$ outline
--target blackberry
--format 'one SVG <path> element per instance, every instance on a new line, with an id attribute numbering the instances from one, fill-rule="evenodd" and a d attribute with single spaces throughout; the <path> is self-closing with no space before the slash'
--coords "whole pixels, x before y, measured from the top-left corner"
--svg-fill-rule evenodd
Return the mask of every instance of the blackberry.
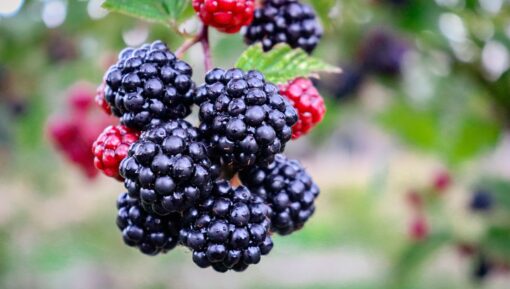
<path id="1" fill-rule="evenodd" d="M 318 197 L 320 190 L 309 175 L 298 161 L 288 159 L 282 155 L 278 155 L 273 163 L 267 167 L 255 167 L 240 173 L 241 180 L 252 192 L 266 201 L 270 206 L 272 210 L 272 215 L 271 220 L 272 226 L 272 230 L 282 235 L 287 235 L 302 228 L 315 211 L 314 201 Z"/>
<path id="2" fill-rule="evenodd" d="M 365 71 L 387 76 L 397 76 L 401 74 L 404 58 L 409 49 L 409 45 L 398 35 L 390 31 L 382 29 L 376 29 L 368 34 L 367 38 L 363 42 L 360 47 L 359 55 L 362 66 Z"/>
<path id="3" fill-rule="evenodd" d="M 286 144 L 292 137 L 292 127 L 297 121 L 297 113 L 290 103 L 280 95 L 278 87 L 265 81 L 263 75 L 257 71 L 245 72 L 239 69 L 231 69 L 226 71 L 216 68 L 209 72 L 205 79 L 206 83 L 198 88 L 195 100 L 200 106 L 199 116 L 200 120 L 199 128 L 212 150 L 213 154 L 219 157 L 222 164 L 234 169 L 239 169 L 258 164 L 268 164 L 272 162 L 275 155 L 283 151 Z"/>
<path id="4" fill-rule="evenodd" d="M 169 51 L 166 45 L 160 41 L 156 41 L 151 44 L 146 44 L 137 49 L 127 48 L 120 53 L 118 62 L 109 69 L 105 77 L 106 85 L 104 96 L 113 114 L 121 119 L 121 123 L 130 128 L 143 131 L 150 123 L 158 123 L 173 119 L 183 118 L 190 115 L 195 85 L 191 78 L 193 69 L 185 62 L 177 59 L 175 55 Z"/>
<path id="5" fill-rule="evenodd" d="M 301 48 L 310 54 L 313 51 L 321 39 L 323 32 L 322 28 L 317 19 L 314 11 L 310 6 L 300 3 L 296 0 L 265 0 L 262 7 L 256 10 L 254 15 L 254 19 L 250 26 L 247 27 L 245 34 L 245 42 L 250 45 L 256 42 L 261 42 L 265 51 L 268 51 L 279 43 L 287 43 L 293 48 Z"/>
<path id="6" fill-rule="evenodd" d="M 124 242 L 129 246 L 138 248 L 143 253 L 149 255 L 156 255 L 160 253 L 164 253 L 175 248 L 178 243 L 179 237 L 179 232 L 181 228 L 182 217 L 178 214 L 173 214 L 165 216 L 159 216 L 146 211 L 140 204 L 139 200 L 131 197 L 126 193 L 120 195 L 117 201 L 118 214 L 116 223 L 118 227 L 122 232 Z"/>
<path id="7" fill-rule="evenodd" d="M 212 163 L 208 157 L 205 145 L 198 140 L 198 132 L 192 125 L 183 120 L 175 120 L 154 127 L 142 133 L 138 141 L 132 144 L 127 156 L 120 164 L 120 173 L 125 179 L 124 184 L 130 195 L 141 200 L 143 206 L 148 210 L 162 215 L 175 212 L 181 212 L 195 204 L 200 198 L 208 196 L 212 187 L 212 180 L 217 176 L 217 166 Z"/>
<path id="8" fill-rule="evenodd" d="M 494 204 L 493 196 L 492 195 L 489 191 L 481 189 L 478 189 L 473 195 L 470 204 L 471 211 L 472 210 L 476 212 L 486 212 L 491 210 Z"/>
<path id="9" fill-rule="evenodd" d="M 246 187 L 240 186 L 234 189 L 227 181 L 222 180 L 215 182 L 212 194 L 199 205 L 192 208 L 183 215 L 183 227 L 180 234 L 181 243 L 193 250 L 193 261 L 201 268 L 212 266 L 216 271 L 225 272 L 231 269 L 235 271 L 244 271 L 249 265 L 258 263 L 262 255 L 268 254 L 273 246 L 272 240 L 269 234 L 270 225 L 269 216 L 269 208 L 258 198 L 254 197 Z"/>
<path id="10" fill-rule="evenodd" d="M 340 101 L 345 101 L 350 99 L 355 96 L 363 85 L 366 77 L 365 72 L 362 68 L 357 65 L 347 65 L 342 67 L 342 74 L 330 74 L 322 76 L 320 80 L 314 79 L 314 83 L 319 90 L 324 91 L 329 95 L 334 97 L 335 100 Z"/>
<path id="11" fill-rule="evenodd" d="M 486 256 L 482 254 L 481 253 L 475 261 L 475 265 L 472 274 L 473 278 L 478 281 L 482 281 L 488 277 L 493 269 L 494 269 L 493 266 Z"/>

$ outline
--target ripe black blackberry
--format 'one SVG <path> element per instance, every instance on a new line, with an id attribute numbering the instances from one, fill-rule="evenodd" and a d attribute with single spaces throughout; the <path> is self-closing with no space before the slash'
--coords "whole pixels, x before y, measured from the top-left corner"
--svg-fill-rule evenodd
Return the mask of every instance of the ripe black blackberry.
<path id="1" fill-rule="evenodd" d="M 314 11 L 311 7 L 296 0 L 265 0 L 262 7 L 256 10 L 254 15 L 254 19 L 250 26 L 246 28 L 245 37 L 245 42 L 251 45 L 256 42 L 261 42 L 265 51 L 269 51 L 274 46 L 279 43 L 288 43 L 291 47 L 295 48 L 299 47 L 309 53 L 313 51 L 322 37 L 323 32 L 322 28 L 317 19 Z"/>
<path id="2" fill-rule="evenodd" d="M 200 105 L 199 117 L 201 122 L 199 128 L 212 149 L 212 153 L 218 157 L 223 165 L 236 169 L 240 169 L 257 164 L 268 164 L 272 162 L 275 155 L 283 151 L 286 143 L 290 140 L 292 133 L 291 127 L 297 122 L 297 113 L 291 104 L 279 94 L 278 87 L 265 81 L 263 76 L 260 72 L 254 71 L 245 72 L 239 69 L 231 69 L 226 71 L 216 68 L 209 72 L 205 79 L 206 83 L 197 89 L 195 102 Z"/>
<path id="3" fill-rule="evenodd" d="M 162 41 L 156 41 L 151 44 L 146 44 L 137 49 L 129 48 L 124 49 L 119 55 L 119 61 L 109 69 L 105 77 L 106 83 L 104 94 L 105 99 L 111 108 L 113 114 L 121 118 L 121 123 L 130 128 L 142 131 L 147 125 L 171 119 L 183 118 L 190 115 L 195 85 L 191 78 L 193 69 L 185 62 L 177 59 Z"/>
<path id="4" fill-rule="evenodd" d="M 217 271 L 225 272 L 231 269 L 235 271 L 244 271 L 249 265 L 258 263 L 262 255 L 268 254 L 273 246 L 272 240 L 269 234 L 270 224 L 268 206 L 262 202 L 260 198 L 254 197 L 246 187 L 240 186 L 234 189 L 228 182 L 219 180 L 215 183 L 211 195 L 198 206 L 193 207 L 183 215 L 183 227 L 180 234 L 181 243 L 193 250 L 193 261 L 200 267 L 205 268 L 211 266 Z"/>
<path id="5" fill-rule="evenodd" d="M 282 155 L 277 155 L 274 163 L 267 167 L 254 167 L 240 173 L 241 180 L 255 195 L 259 196 L 269 204 L 272 210 L 271 222 L 273 231 L 283 235 L 287 235 L 302 228 L 307 220 L 311 217 L 315 210 L 314 202 L 320 192 L 318 187 L 299 162 L 295 160 L 290 160 Z"/>
<path id="6" fill-rule="evenodd" d="M 132 145 L 127 156 L 120 165 L 120 173 L 125 179 L 124 184 L 130 196 L 140 199 L 146 209 L 162 215 L 175 212 L 181 212 L 195 204 L 200 199 L 208 196 L 212 187 L 212 181 L 218 175 L 218 167 L 209 160 L 205 145 L 199 141 L 197 130 L 190 124 L 183 120 L 175 120 L 154 127 L 142 133 L 139 140 Z"/>
<path id="7" fill-rule="evenodd" d="M 159 216 L 146 211 L 140 204 L 139 200 L 131 197 L 127 193 L 123 193 L 119 197 L 117 201 L 118 214 L 116 223 L 118 227 L 122 232 L 123 240 L 128 246 L 137 247 L 143 253 L 149 255 L 155 255 L 166 252 L 173 249 L 177 245 L 179 238 L 179 232 L 181 228 L 182 217 L 178 214 L 172 214 L 165 216 Z"/>

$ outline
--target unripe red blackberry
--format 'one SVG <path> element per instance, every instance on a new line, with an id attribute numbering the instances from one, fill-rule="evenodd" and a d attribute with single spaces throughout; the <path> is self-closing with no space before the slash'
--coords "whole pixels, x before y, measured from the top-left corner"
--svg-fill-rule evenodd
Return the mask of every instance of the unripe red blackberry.
<path id="1" fill-rule="evenodd" d="M 104 92 L 106 87 L 106 83 L 104 80 L 98 88 L 97 87 L 96 95 L 94 99 L 95 102 L 101 110 L 105 112 L 106 114 L 111 115 L 112 113 L 109 105 L 105 99 L 105 95 Z"/>
<path id="2" fill-rule="evenodd" d="M 292 128 L 292 138 L 296 139 L 306 134 L 315 126 L 322 121 L 326 112 L 326 107 L 322 97 L 309 79 L 305 78 L 298 78 L 288 83 L 280 86 L 280 94 L 286 97 L 294 107 L 298 114 L 298 121 Z"/>
<path id="3" fill-rule="evenodd" d="M 234 189 L 228 182 L 219 180 L 215 183 L 211 195 L 200 204 L 189 209 L 183 216 L 183 227 L 180 234 L 181 243 L 193 250 L 193 261 L 200 267 L 205 268 L 211 266 L 217 271 L 224 272 L 229 270 L 244 271 L 249 265 L 258 263 L 262 255 L 268 254 L 273 246 L 272 240 L 269 234 L 270 225 L 269 216 L 269 208 L 258 198 L 252 195 L 246 187 L 240 186 Z"/>
<path id="4" fill-rule="evenodd" d="M 315 200 L 321 191 L 300 163 L 295 160 L 290 160 L 282 155 L 278 155 L 273 163 L 266 167 L 256 167 L 240 172 L 241 181 L 251 190 L 253 194 L 260 197 L 268 203 L 272 210 L 271 220 L 272 226 L 272 230 L 282 235 L 287 235 L 302 228 L 315 211 Z"/>
<path id="5" fill-rule="evenodd" d="M 139 139 L 139 132 L 132 130 L 121 125 L 116 126 L 109 126 L 102 132 L 94 143 L 92 147 L 94 155 L 94 165 L 107 176 L 121 180 L 123 180 L 119 173 L 119 166 L 122 160 L 123 160 L 127 157 L 128 151 L 131 145 Z"/>
<path id="6" fill-rule="evenodd" d="M 245 72 L 239 69 L 231 69 L 226 71 L 217 68 L 209 72 L 206 76 L 206 83 L 198 88 L 195 101 L 200 105 L 199 117 L 201 122 L 199 128 L 212 150 L 212 154 L 218 157 L 223 165 L 236 169 L 245 168 L 257 164 L 268 164 L 272 162 L 275 155 L 283 151 L 287 142 L 291 139 L 292 133 L 291 127 L 297 122 L 297 113 L 290 103 L 279 94 L 278 88 L 274 85 L 265 81 L 264 77 L 260 72 L 254 71 Z"/>
<path id="7" fill-rule="evenodd" d="M 261 42 L 265 51 L 269 50 L 278 43 L 287 43 L 293 48 L 301 48 L 310 54 L 313 51 L 322 37 L 323 32 L 322 28 L 317 19 L 313 8 L 305 4 L 300 3 L 296 0 L 265 0 L 262 7 L 256 10 L 252 24 L 246 29 L 245 40 L 250 45 L 256 42 Z"/>
<path id="8" fill-rule="evenodd" d="M 248 25 L 253 21 L 255 0 L 193 0 L 193 7 L 204 24 L 214 27 L 222 32 L 229 33 L 237 33 L 244 26 Z"/>
<path id="9" fill-rule="evenodd" d="M 131 146 L 127 157 L 121 162 L 120 173 L 125 179 L 124 184 L 130 196 L 140 199 L 146 209 L 162 215 L 175 212 L 181 212 L 195 205 L 199 200 L 208 196 L 212 187 L 212 180 L 216 178 L 218 173 L 218 167 L 210 161 L 206 147 L 199 139 L 197 130 L 190 124 L 183 120 L 174 120 L 154 127 L 142 133 L 138 141 Z"/>
<path id="10" fill-rule="evenodd" d="M 105 77 L 106 85 L 104 97 L 114 115 L 121 118 L 121 123 L 130 128 L 138 130 L 143 130 L 149 125 L 186 117 L 191 113 L 195 84 L 192 80 L 192 68 L 185 62 L 177 59 L 175 55 L 169 51 L 166 45 L 160 41 L 156 41 L 151 44 L 146 44 L 137 49 L 127 48 L 120 53 L 118 62 L 109 69 Z"/>
<path id="11" fill-rule="evenodd" d="M 142 253 L 153 256 L 162 253 L 166 253 L 177 246 L 179 238 L 179 232 L 181 228 L 182 219 L 179 214 L 172 214 L 164 216 L 160 216 L 147 211 L 141 206 L 140 201 L 129 196 L 127 192 L 120 195 L 117 201 L 118 214 L 116 222 L 119 229 L 121 230 L 124 242 L 129 246 L 138 248 Z"/>

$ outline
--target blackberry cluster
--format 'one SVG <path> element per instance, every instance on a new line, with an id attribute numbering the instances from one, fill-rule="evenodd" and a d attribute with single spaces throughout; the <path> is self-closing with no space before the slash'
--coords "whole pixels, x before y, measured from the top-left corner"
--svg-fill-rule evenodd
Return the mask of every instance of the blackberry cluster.
<path id="1" fill-rule="evenodd" d="M 212 187 L 212 182 L 217 174 L 217 167 L 209 159 L 205 145 L 199 141 L 198 131 L 189 123 L 184 120 L 174 120 L 154 127 L 143 132 L 138 141 L 131 146 L 127 157 L 122 162 L 120 166 L 120 173 L 125 179 L 124 184 L 130 196 L 140 199 L 146 210 L 163 215 L 176 212 L 181 212 L 197 203 L 200 199 L 208 196 Z"/>
<path id="2" fill-rule="evenodd" d="M 127 193 L 120 195 L 117 201 L 118 214 L 116 223 L 118 227 L 122 232 L 123 240 L 128 246 L 137 247 L 143 253 L 149 255 L 155 255 L 166 252 L 173 249 L 178 244 L 180 227 L 181 229 L 182 217 L 178 214 L 172 214 L 165 216 L 156 215 L 145 210 L 137 199 L 130 197 Z"/>
<path id="3" fill-rule="evenodd" d="M 255 167 L 240 173 L 241 180 L 253 193 L 266 201 L 270 206 L 272 210 L 271 220 L 272 222 L 272 230 L 282 235 L 287 235 L 302 228 L 308 219 L 311 217 L 315 210 L 314 202 L 320 192 L 318 187 L 299 162 L 295 160 L 290 160 L 282 155 L 278 155 L 273 163 L 267 167 Z"/>
<path id="4" fill-rule="evenodd" d="M 225 272 L 231 269 L 235 271 L 244 271 L 249 265 L 259 263 L 261 256 L 269 253 L 273 247 L 273 243 L 269 233 L 270 226 L 269 215 L 269 208 L 258 198 L 252 195 L 246 187 L 240 186 L 235 189 L 226 181 L 216 181 L 211 195 L 198 206 L 192 208 L 184 214 L 183 228 L 181 232 L 181 243 L 193 250 L 193 261 L 200 267 L 205 268 L 211 266 L 217 271 Z"/>
<path id="5" fill-rule="evenodd" d="M 264 77 L 260 72 L 254 71 L 245 72 L 239 69 L 230 69 L 226 71 L 216 68 L 209 72 L 206 76 L 206 83 L 197 89 L 195 102 L 200 105 L 199 115 L 200 121 L 200 131 L 210 146 L 213 154 L 219 156 L 221 164 L 236 169 L 244 168 L 259 164 L 269 164 L 274 160 L 274 156 L 283 151 L 287 142 L 292 138 L 292 127 L 297 121 L 297 113 L 290 103 L 280 95 L 278 87 L 265 81 Z"/>
<path id="6" fill-rule="evenodd" d="M 126 48 L 120 53 L 118 62 L 108 70 L 94 100 L 105 113 L 100 115 L 107 118 L 111 114 L 120 118 L 120 124 L 107 127 L 89 150 L 95 157 L 95 165 L 107 175 L 123 181 L 127 192 L 120 195 L 117 202 L 118 211 L 117 224 L 127 245 L 138 248 L 143 254 L 154 255 L 168 252 L 179 244 L 192 250 L 193 261 L 201 268 L 211 267 L 218 272 L 243 271 L 273 249 L 272 230 L 282 234 L 289 234 L 301 228 L 314 211 L 314 201 L 320 191 L 298 162 L 288 160 L 281 154 L 293 134 L 293 127 L 298 121 L 297 108 L 302 119 L 297 132 L 304 133 L 321 119 L 325 111 L 322 100 L 309 80 L 298 79 L 281 88 L 286 97 L 281 95 L 279 87 L 266 81 L 262 72 L 236 69 L 223 70 L 216 68 L 207 73 L 204 84 L 197 88 L 191 78 L 191 67 L 174 56 L 161 41 L 157 41 L 136 49 Z M 248 18 L 255 1 L 205 0 L 194 0 L 195 7 L 201 16 L 220 25 L 224 17 Z M 265 1 L 285 10 L 288 14 L 283 15 L 307 29 L 309 9 L 294 1 Z M 195 127 L 184 119 L 191 113 L 191 105 L 199 105 L 199 126 Z M 233 187 L 229 181 L 238 172 L 247 186 Z M 238 29 L 241 22 L 234 19 L 223 28 Z M 76 106 L 89 106 L 93 100 L 76 99 Z"/>
<path id="7" fill-rule="evenodd" d="M 301 48 L 310 54 L 313 51 L 321 39 L 323 32 L 322 28 L 317 19 L 314 11 L 310 6 L 300 3 L 296 0 L 265 0 L 262 7 L 256 10 L 254 15 L 254 19 L 250 26 L 247 27 L 245 34 L 245 42 L 251 45 L 256 42 L 261 42 L 265 51 L 268 51 L 279 43 L 286 43 L 295 48 Z"/>
<path id="8" fill-rule="evenodd" d="M 185 62 L 177 59 L 175 55 L 169 51 L 166 45 L 160 41 L 156 41 L 151 44 L 146 44 L 137 49 L 127 48 L 120 53 L 118 62 L 109 69 L 105 77 L 106 85 L 104 92 L 104 96 L 113 114 L 121 119 L 121 123 L 130 128 L 138 130 L 143 130 L 150 124 L 158 123 L 186 117 L 191 113 L 195 84 L 192 80 L 192 68 Z"/>

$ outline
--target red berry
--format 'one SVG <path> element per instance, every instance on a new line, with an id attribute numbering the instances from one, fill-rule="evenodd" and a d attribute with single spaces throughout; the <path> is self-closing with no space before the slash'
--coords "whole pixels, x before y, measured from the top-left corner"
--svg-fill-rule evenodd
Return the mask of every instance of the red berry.
<path id="1" fill-rule="evenodd" d="M 93 161 L 94 157 L 90 149 L 91 141 L 83 137 L 80 124 L 73 120 L 69 120 L 56 118 L 49 122 L 48 127 L 49 136 L 59 151 L 69 160 L 81 168 L 87 177 L 92 178 L 96 177 L 98 173 L 94 166 Z"/>
<path id="2" fill-rule="evenodd" d="M 127 155 L 130 146 L 139 139 L 139 132 L 134 131 L 121 125 L 117 126 L 109 126 L 102 132 L 92 146 L 92 150 L 95 157 L 94 160 L 94 165 L 106 175 L 123 181 L 123 179 L 119 174 L 119 166 L 121 162 Z"/>
<path id="3" fill-rule="evenodd" d="M 104 90 L 106 87 L 106 83 L 104 80 L 99 87 L 97 89 L 95 97 L 95 102 L 106 114 L 111 115 L 111 109 L 104 97 Z"/>
<path id="4" fill-rule="evenodd" d="M 418 211 L 422 209 L 423 207 L 423 199 L 421 195 L 416 191 L 412 190 L 413 191 L 409 191 L 406 196 L 407 201 L 411 208 Z"/>
<path id="5" fill-rule="evenodd" d="M 68 96 L 67 109 L 70 115 L 66 118 L 62 117 L 53 118 L 48 124 L 48 133 L 50 138 L 55 145 L 59 152 L 63 154 L 69 161 L 81 168 L 87 177 L 92 178 L 96 177 L 98 172 L 94 165 L 94 155 L 92 152 L 91 147 L 97 137 L 103 130 L 107 126 L 113 123 L 114 118 L 101 113 L 99 114 L 93 109 L 94 95 L 94 87 L 89 84 L 80 83 L 75 85 L 69 90 Z"/>
<path id="6" fill-rule="evenodd" d="M 309 79 L 305 78 L 298 78 L 285 85 L 280 85 L 280 91 L 281 95 L 286 97 L 292 104 L 297 111 L 299 119 L 297 123 L 292 128 L 292 138 L 296 139 L 303 135 L 308 133 L 314 126 L 321 122 L 326 112 L 326 108 L 322 97 Z"/>
<path id="7" fill-rule="evenodd" d="M 193 7 L 204 24 L 212 26 L 225 33 L 237 33 L 244 26 L 249 25 L 252 21 L 254 16 L 255 2 L 254 0 L 193 0 Z"/>
<path id="8" fill-rule="evenodd" d="M 409 234 L 412 240 L 416 241 L 420 241 L 425 239 L 428 236 L 429 232 L 429 226 L 427 221 L 425 217 L 423 216 L 416 216 L 412 221 L 409 230 Z"/>
<path id="9" fill-rule="evenodd" d="M 88 83 L 82 82 L 84 83 L 78 83 L 72 86 L 68 93 L 68 97 L 69 105 L 73 111 L 80 113 L 86 113 L 91 107 L 93 102 L 94 88 Z"/>
<path id="10" fill-rule="evenodd" d="M 447 189 L 451 184 L 451 178 L 449 173 L 445 171 L 443 171 L 436 175 L 434 181 L 434 189 L 439 192 L 441 192 Z"/>

